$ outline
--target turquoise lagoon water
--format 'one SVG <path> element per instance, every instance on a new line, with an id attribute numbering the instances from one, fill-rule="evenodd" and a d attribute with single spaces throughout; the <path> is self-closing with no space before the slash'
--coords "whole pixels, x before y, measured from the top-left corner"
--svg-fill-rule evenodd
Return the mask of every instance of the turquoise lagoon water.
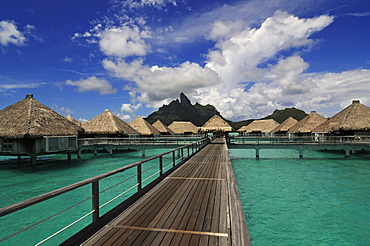
<path id="1" fill-rule="evenodd" d="M 83 153 L 80 159 L 66 160 L 66 155 L 52 155 L 39 158 L 37 166 L 30 166 L 28 162 L 21 166 L 16 165 L 16 160 L 8 157 L 0 157 L 0 188 L 1 194 L 0 207 L 4 207 L 86 179 L 127 165 L 152 156 L 169 151 L 169 149 L 148 149 L 144 158 L 141 151 L 135 151 L 117 152 L 110 156 L 106 153 L 98 153 L 97 157 L 90 153 Z M 91 196 L 91 185 L 88 185 L 15 213 L 0 218 L 0 240 L 18 231 Z M 0 245 L 34 245 L 74 221 L 91 211 L 91 199 L 39 225 L 1 242 Z M 105 203 L 123 191 L 135 185 L 136 181 L 136 168 L 123 172 L 102 180 L 99 184 L 100 192 L 124 180 L 130 179 L 123 184 L 119 185 L 100 195 L 100 205 Z M 57 236 L 47 241 L 43 245 L 57 245 L 91 222 L 91 214 L 78 223 L 65 230 Z M 159 170 L 158 158 L 143 165 L 142 170 L 150 169 L 143 174 L 143 180 Z M 136 187 L 101 209 L 100 214 L 104 214 L 136 191 Z M 172 158 L 171 154 L 163 157 L 164 166 L 168 166 L 166 170 L 170 168 Z M 144 185 L 160 175 L 156 174 L 144 183 Z"/>
<path id="2" fill-rule="evenodd" d="M 253 246 L 278 245 L 370 245 L 370 155 L 358 155 L 344 158 L 344 154 L 332 152 L 305 151 L 303 159 L 298 159 L 298 152 L 293 150 L 261 150 L 259 159 L 254 158 L 255 150 L 242 150 L 230 149 L 230 154 L 252 243 Z"/>

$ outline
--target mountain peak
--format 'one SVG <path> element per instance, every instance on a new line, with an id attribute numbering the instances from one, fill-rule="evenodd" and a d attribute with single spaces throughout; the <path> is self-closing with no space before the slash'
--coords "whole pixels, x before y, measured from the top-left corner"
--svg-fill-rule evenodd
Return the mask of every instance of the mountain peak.
<path id="1" fill-rule="evenodd" d="M 164 105 L 157 111 L 149 115 L 146 119 L 148 122 L 153 123 L 157 120 L 161 120 L 164 124 L 168 125 L 174 121 L 189 121 L 198 126 L 202 126 L 207 120 L 216 114 L 220 115 L 219 114 L 215 107 L 211 105 L 204 106 L 198 103 L 193 104 L 192 106 L 191 102 L 185 94 L 181 92 L 180 96 L 180 100 L 174 100 L 168 105 Z"/>
<path id="2" fill-rule="evenodd" d="M 187 96 L 183 93 L 181 93 L 180 96 L 180 101 L 182 106 L 184 107 L 188 107 L 188 108 L 192 106 L 191 102 L 190 101 Z"/>

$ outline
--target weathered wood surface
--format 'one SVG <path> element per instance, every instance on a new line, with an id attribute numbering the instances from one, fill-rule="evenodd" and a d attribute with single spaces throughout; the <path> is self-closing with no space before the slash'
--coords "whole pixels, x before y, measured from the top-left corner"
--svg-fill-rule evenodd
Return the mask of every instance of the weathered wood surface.
<path id="1" fill-rule="evenodd" d="M 221 144 L 210 144 L 189 160 L 143 197 L 82 244 L 84 245 L 250 245 L 249 238 L 229 159 L 226 145 L 223 139 L 217 139 L 215 143 Z"/>

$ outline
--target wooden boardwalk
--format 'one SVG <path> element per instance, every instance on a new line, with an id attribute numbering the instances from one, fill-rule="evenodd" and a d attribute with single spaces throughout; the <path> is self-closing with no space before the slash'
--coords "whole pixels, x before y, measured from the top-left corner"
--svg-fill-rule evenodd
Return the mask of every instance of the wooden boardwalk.
<path id="1" fill-rule="evenodd" d="M 83 245 L 250 245 L 249 237 L 231 166 L 228 155 L 227 147 L 224 139 L 217 139 L 203 149 L 170 175 L 154 188 L 82 244 Z"/>

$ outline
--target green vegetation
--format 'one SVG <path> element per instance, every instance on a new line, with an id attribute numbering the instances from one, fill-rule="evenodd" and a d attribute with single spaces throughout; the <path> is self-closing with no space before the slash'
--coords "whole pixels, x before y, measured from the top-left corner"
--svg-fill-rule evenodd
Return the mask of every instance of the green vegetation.
<path id="1" fill-rule="evenodd" d="M 151 113 L 146 119 L 149 123 L 153 124 L 155 121 L 160 120 L 166 125 L 170 124 L 174 121 L 189 121 L 197 126 L 201 126 L 210 118 L 215 115 L 220 115 L 220 114 L 213 105 L 208 105 L 204 106 L 198 103 L 192 105 L 189 99 L 182 93 L 180 95 L 180 101 L 176 100 L 172 101 L 169 105 L 163 105 L 158 111 Z"/>
<path id="2" fill-rule="evenodd" d="M 214 106 L 207 104 L 209 105 L 204 106 L 198 103 L 192 105 L 190 101 L 185 94 L 181 93 L 180 96 L 180 100 L 176 100 L 172 101 L 169 105 L 164 105 L 156 111 L 149 115 L 146 119 L 149 123 L 153 124 L 155 121 L 160 120 L 166 125 L 170 125 L 174 121 L 189 121 L 197 126 L 201 126 L 214 115 L 219 115 L 229 123 L 236 130 L 245 125 L 247 125 L 253 121 L 253 119 L 250 119 L 237 122 L 230 121 L 223 118 Z M 281 110 L 276 110 L 270 115 L 263 119 L 273 119 L 280 123 L 284 121 L 290 116 L 294 118 L 298 121 L 302 119 L 307 115 L 304 111 L 298 109 L 294 108 L 288 108 Z"/>
<path id="3" fill-rule="evenodd" d="M 262 119 L 273 119 L 279 123 L 281 123 L 290 117 L 290 116 L 299 121 L 308 115 L 302 110 L 291 107 L 293 108 L 286 108 L 282 110 L 276 110 L 270 115 Z"/>

